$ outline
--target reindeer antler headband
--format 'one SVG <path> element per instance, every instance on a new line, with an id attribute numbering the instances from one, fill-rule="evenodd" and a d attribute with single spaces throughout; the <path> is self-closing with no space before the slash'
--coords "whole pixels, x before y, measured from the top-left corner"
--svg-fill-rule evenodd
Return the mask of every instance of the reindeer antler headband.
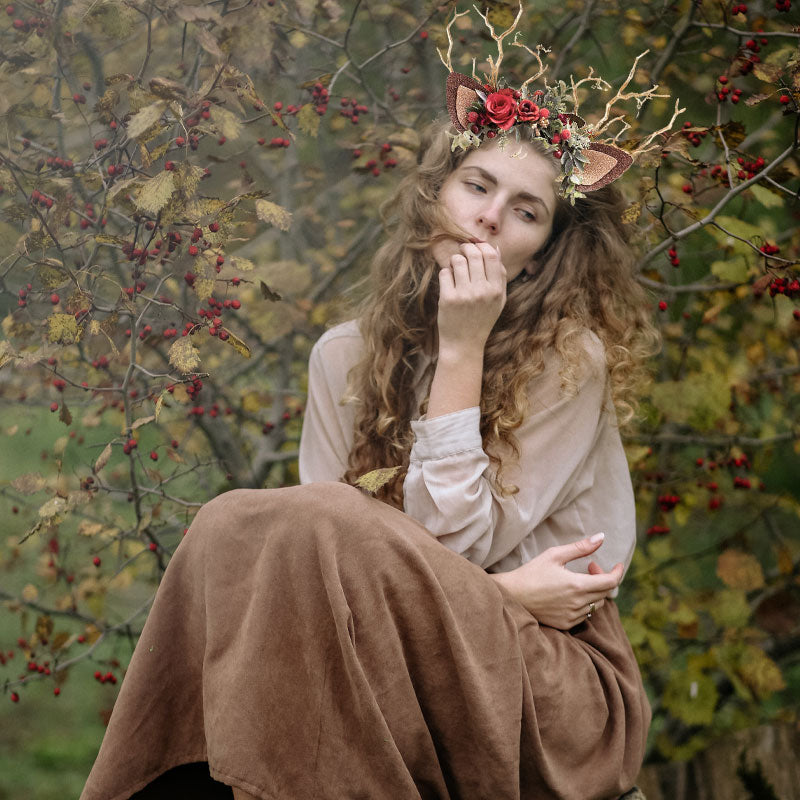
<path id="1" fill-rule="evenodd" d="M 538 71 L 526 80 L 518 90 L 507 87 L 498 72 L 504 55 L 503 42 L 516 28 L 523 12 L 522 2 L 513 24 L 499 35 L 486 15 L 473 5 L 487 26 L 498 47 L 497 61 L 488 56 L 490 71 L 483 82 L 476 79 L 474 58 L 472 78 L 453 71 L 451 60 L 453 41 L 450 30 L 455 20 L 469 12 L 456 12 L 447 26 L 448 48 L 446 57 L 437 47 L 440 58 L 449 71 L 446 86 L 447 107 L 454 126 L 460 133 L 452 136 L 451 149 L 478 147 L 484 139 L 499 137 L 500 147 L 504 147 L 512 130 L 520 141 L 522 129 L 526 129 L 531 138 L 540 140 L 560 163 L 563 175 L 559 187 L 560 193 L 572 203 L 587 192 L 601 188 L 622 175 L 633 163 L 635 158 L 658 147 L 653 141 L 657 136 L 670 130 L 677 116 L 686 109 L 678 109 L 678 100 L 670 124 L 649 135 L 629 152 L 616 146 L 618 139 L 630 126 L 623 115 L 612 116 L 612 108 L 617 101 L 635 100 L 638 112 L 646 101 L 652 98 L 668 98 L 666 94 L 656 94 L 657 85 L 642 92 L 626 92 L 640 60 L 648 51 L 637 56 L 627 78 L 606 106 L 604 115 L 598 122 L 589 123 L 578 115 L 577 89 L 584 83 L 598 89 L 611 89 L 610 85 L 591 70 L 588 76 L 576 82 L 571 78 L 569 87 L 563 80 L 553 87 L 544 82 L 544 89 L 529 90 L 528 85 L 542 76 L 548 68 L 542 64 L 541 52 L 550 52 L 540 45 L 534 50 L 518 41 L 519 32 L 509 44 L 525 49 L 537 61 Z M 597 140 L 615 123 L 620 123 L 620 129 L 611 139 Z"/>

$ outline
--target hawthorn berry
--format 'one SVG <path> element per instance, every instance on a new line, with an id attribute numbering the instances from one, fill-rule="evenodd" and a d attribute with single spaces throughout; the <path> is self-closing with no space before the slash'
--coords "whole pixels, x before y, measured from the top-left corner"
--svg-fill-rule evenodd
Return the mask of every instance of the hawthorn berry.
<path id="1" fill-rule="evenodd" d="M 661 300 L 658 304 L 659 310 L 664 311 L 666 310 L 668 306 L 666 302 L 667 301 Z"/>
<path id="2" fill-rule="evenodd" d="M 92 561 L 95 566 L 98 567 L 101 565 L 101 560 L 99 556 L 95 556 Z"/>
<path id="3" fill-rule="evenodd" d="M 209 224 L 209 230 L 213 232 L 217 232 L 219 229 L 219 223 L 215 222 L 213 222 Z"/>
<path id="4" fill-rule="evenodd" d="M 783 105 L 787 105 L 791 102 L 791 98 L 789 95 L 783 94 L 779 97 L 779 102 Z"/>

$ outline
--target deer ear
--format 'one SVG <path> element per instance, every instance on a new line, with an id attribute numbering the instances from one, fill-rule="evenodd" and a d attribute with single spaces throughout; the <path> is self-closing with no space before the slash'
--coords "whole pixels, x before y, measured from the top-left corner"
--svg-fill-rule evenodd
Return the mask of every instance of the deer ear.
<path id="1" fill-rule="evenodd" d="M 600 143 L 593 143 L 584 152 L 588 159 L 588 163 L 584 165 L 581 177 L 584 182 L 576 187 L 582 192 L 588 192 L 602 188 L 622 175 L 633 164 L 633 158 L 629 153 L 614 146 Z"/>
<path id="2" fill-rule="evenodd" d="M 465 131 L 468 126 L 467 115 L 469 108 L 478 97 L 477 90 L 485 91 L 483 85 L 475 79 L 459 73 L 451 72 L 448 76 L 446 84 L 446 90 L 447 108 L 454 126 L 458 131 Z"/>

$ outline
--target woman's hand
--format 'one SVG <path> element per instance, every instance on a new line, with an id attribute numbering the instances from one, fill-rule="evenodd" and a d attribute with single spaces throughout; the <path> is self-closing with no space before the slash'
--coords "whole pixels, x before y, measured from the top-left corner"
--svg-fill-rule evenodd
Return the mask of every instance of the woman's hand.
<path id="1" fill-rule="evenodd" d="M 505 588 L 542 624 L 563 630 L 567 630 L 586 620 L 590 604 L 597 610 L 604 604 L 606 595 L 620 584 L 625 567 L 620 562 L 607 574 L 594 561 L 589 564 L 589 574 L 574 573 L 564 566 L 572 560 L 590 555 L 599 548 L 603 540 L 603 534 L 596 535 L 567 545 L 552 547 L 514 570 L 490 575 Z"/>
<path id="2" fill-rule="evenodd" d="M 486 340 L 505 304 L 506 296 L 506 271 L 501 261 L 499 250 L 486 242 L 466 243 L 458 245 L 458 252 L 452 253 L 452 247 L 455 243 L 448 240 L 450 249 L 445 241 L 433 250 L 434 257 L 442 268 L 439 274 L 440 290 L 437 321 L 439 337 L 439 351 L 458 355 L 480 351 L 481 357 Z"/>

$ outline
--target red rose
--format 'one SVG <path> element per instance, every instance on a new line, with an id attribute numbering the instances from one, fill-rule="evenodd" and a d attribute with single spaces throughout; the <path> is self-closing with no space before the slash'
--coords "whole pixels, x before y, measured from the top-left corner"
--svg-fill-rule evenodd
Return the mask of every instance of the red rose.
<path id="1" fill-rule="evenodd" d="M 532 122 L 538 121 L 540 114 L 540 110 L 538 106 L 530 100 L 521 100 L 518 106 L 517 116 L 521 121 Z"/>
<path id="2" fill-rule="evenodd" d="M 486 114 L 490 121 L 503 130 L 508 130 L 514 125 L 517 109 L 517 105 L 513 99 L 509 95 L 498 92 L 495 92 L 488 95 L 485 105 Z"/>

